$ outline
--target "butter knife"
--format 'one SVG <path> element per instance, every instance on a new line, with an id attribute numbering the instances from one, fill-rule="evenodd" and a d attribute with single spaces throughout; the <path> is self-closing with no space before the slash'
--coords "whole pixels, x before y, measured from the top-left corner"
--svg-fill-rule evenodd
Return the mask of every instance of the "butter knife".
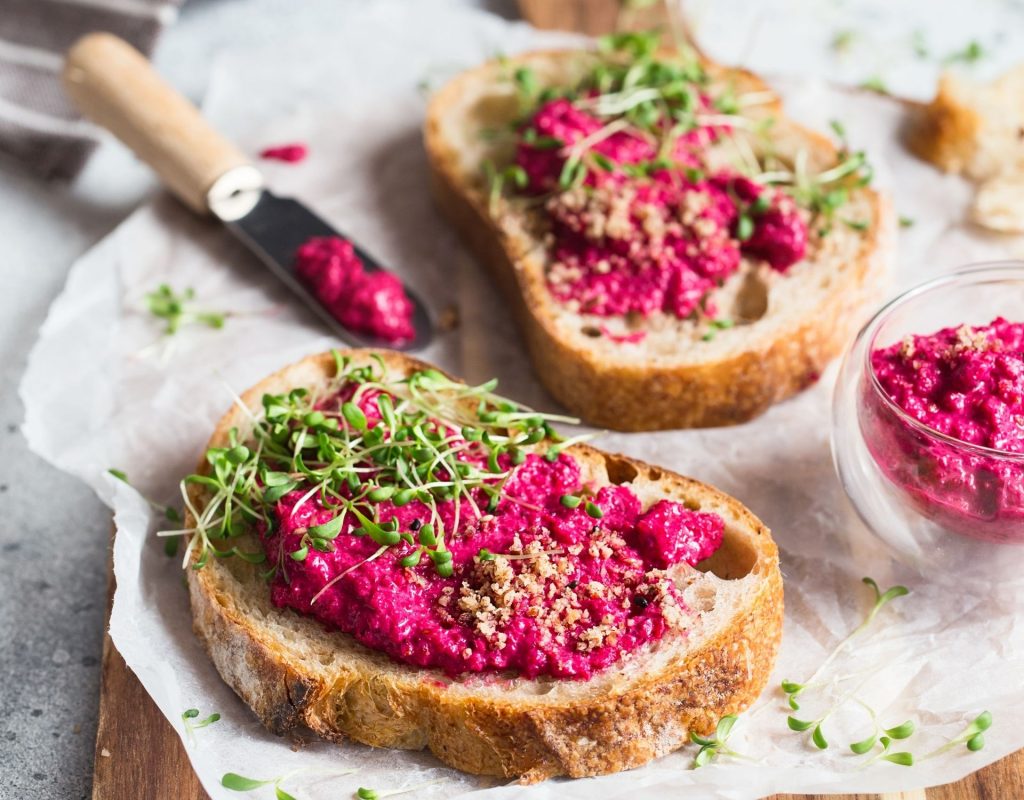
<path id="1" fill-rule="evenodd" d="M 262 174 L 237 147 L 214 130 L 190 102 L 167 84 L 155 71 L 145 57 L 122 39 L 107 33 L 91 33 L 79 40 L 68 52 L 63 75 L 66 92 L 84 116 L 111 132 L 157 173 L 167 188 L 195 213 L 216 218 L 343 341 L 354 346 L 417 350 L 426 346 L 432 338 L 432 321 L 422 301 L 406 287 L 406 293 L 413 304 L 414 338 L 397 344 L 345 327 L 297 277 L 293 261 L 298 247 L 311 238 L 337 236 L 350 239 L 296 200 L 275 195 L 266 188 Z M 382 269 L 380 263 L 353 242 L 353 246 L 368 272 Z"/>

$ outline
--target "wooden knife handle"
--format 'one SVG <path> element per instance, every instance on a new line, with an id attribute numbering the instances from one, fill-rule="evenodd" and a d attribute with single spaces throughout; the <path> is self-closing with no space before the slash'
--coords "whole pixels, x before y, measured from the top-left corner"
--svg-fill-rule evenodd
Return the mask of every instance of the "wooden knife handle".
<path id="1" fill-rule="evenodd" d="M 196 107 L 163 80 L 143 55 L 122 39 L 108 33 L 92 33 L 81 38 L 68 52 L 63 73 L 65 89 L 83 115 L 111 132 L 159 174 L 165 185 L 187 205 L 198 213 L 208 213 L 218 194 L 258 188 L 263 182 L 244 154 L 207 124 Z"/>

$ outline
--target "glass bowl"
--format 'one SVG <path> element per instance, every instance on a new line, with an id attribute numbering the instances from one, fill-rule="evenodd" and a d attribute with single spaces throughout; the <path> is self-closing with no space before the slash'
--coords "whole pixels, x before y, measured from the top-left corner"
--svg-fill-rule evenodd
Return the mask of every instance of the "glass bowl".
<path id="1" fill-rule="evenodd" d="M 882 388 L 869 359 L 874 351 L 902 341 L 910 334 L 928 335 L 948 327 L 987 325 L 1000 315 L 1012 322 L 1024 322 L 1024 262 L 990 262 L 962 268 L 909 290 L 885 305 L 862 329 L 844 360 L 834 395 L 832 445 L 837 472 L 857 512 L 874 533 L 907 558 L 924 565 L 979 557 L 982 550 L 1007 552 L 1001 545 L 1024 545 L 1024 454 L 1004 452 L 958 440 L 922 424 L 899 407 Z"/>

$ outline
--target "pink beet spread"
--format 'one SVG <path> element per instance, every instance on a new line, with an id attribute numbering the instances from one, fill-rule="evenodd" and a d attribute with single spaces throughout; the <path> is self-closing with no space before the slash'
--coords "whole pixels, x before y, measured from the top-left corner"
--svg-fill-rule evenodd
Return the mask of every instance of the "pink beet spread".
<path id="1" fill-rule="evenodd" d="M 1024 454 L 1024 325 L 999 318 L 987 326 L 946 328 L 932 335 L 907 337 L 903 342 L 871 353 L 871 364 L 880 387 L 893 402 L 919 422 L 954 439 L 1009 454 Z M 958 446 L 918 432 L 878 402 L 872 402 L 868 397 L 865 435 L 874 456 L 888 477 L 913 498 L 919 507 L 964 532 L 980 538 L 1024 540 L 1024 459 L 998 456 Z"/>
<path id="2" fill-rule="evenodd" d="M 307 491 L 297 488 L 277 502 L 274 528 L 264 539 L 268 561 L 285 565 L 272 581 L 272 603 L 309 615 L 406 664 L 440 669 L 449 674 L 509 671 L 531 679 L 540 676 L 582 680 L 673 630 L 684 630 L 687 612 L 675 583 L 663 570 L 681 563 L 693 565 L 714 553 L 721 543 L 725 524 L 719 515 L 694 511 L 677 502 L 662 500 L 646 511 L 627 485 L 602 486 L 590 499 L 604 514 L 597 520 L 582 503 L 574 510 L 561 504 L 562 495 L 586 493 L 578 464 L 564 452 L 552 461 L 532 453 L 513 471 L 497 509 L 478 518 L 464 501 L 457 514 L 453 501 L 438 503 L 454 565 L 452 577 L 442 578 L 425 557 L 416 567 L 402 567 L 397 561 L 414 549 L 405 541 L 380 553 L 376 542 L 354 533 L 355 523 L 346 521 L 330 552 L 311 551 L 302 563 L 279 556 L 296 549 L 306 528 L 330 521 L 338 511 L 325 509 L 315 496 L 297 505 Z M 431 519 L 427 507 L 416 500 L 397 508 L 388 500 L 379 504 L 381 523 L 397 517 L 401 529 L 414 529 Z M 372 426 L 379 417 L 372 392 L 361 396 L 359 404 Z M 336 406 L 349 393 L 323 403 Z M 464 459 L 477 458 L 470 449 Z M 506 455 L 501 468 L 510 466 Z"/>
<path id="3" fill-rule="evenodd" d="M 393 344 L 410 341 L 416 336 L 412 320 L 414 308 L 400 280 L 392 273 L 381 270 L 366 272 L 362 261 L 349 241 L 339 237 L 312 238 L 298 249 L 295 259 L 295 269 L 299 278 L 315 295 L 339 322 L 347 328 L 374 336 Z"/>
<path id="4" fill-rule="evenodd" d="M 724 170 L 708 175 L 698 169 L 700 152 L 718 140 L 720 127 L 700 126 L 676 138 L 671 162 L 641 177 L 629 175 L 621 167 L 657 161 L 653 143 L 626 129 L 607 134 L 607 124 L 562 98 L 541 105 L 523 130 L 533 132 L 519 143 L 515 160 L 527 175 L 527 190 L 537 195 L 557 192 L 545 205 L 551 226 L 553 264 L 548 274 L 548 285 L 555 298 L 581 313 L 610 316 L 664 312 L 684 319 L 700 309 L 708 294 L 739 269 L 741 256 L 761 260 L 783 273 L 805 256 L 808 237 L 807 224 L 791 197 Z M 590 170 L 581 185 L 558 194 L 559 181 L 571 150 L 587 139 L 585 150 L 605 166 Z M 741 229 L 740 214 L 747 216 L 749 229 Z M 704 307 L 705 316 L 715 316 L 714 308 Z"/>
<path id="5" fill-rule="evenodd" d="M 292 144 L 279 145 L 266 148 L 260 152 L 260 158 L 267 160 L 276 160 L 291 163 L 297 163 L 305 160 L 308 154 L 308 146 L 302 143 L 290 143 Z"/>

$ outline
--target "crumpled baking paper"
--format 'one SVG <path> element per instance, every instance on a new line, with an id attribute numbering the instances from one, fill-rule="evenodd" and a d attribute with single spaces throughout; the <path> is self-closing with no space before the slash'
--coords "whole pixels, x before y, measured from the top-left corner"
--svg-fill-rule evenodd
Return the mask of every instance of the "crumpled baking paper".
<path id="1" fill-rule="evenodd" d="M 526 787 L 459 774 L 428 755 L 306 740 L 302 747 L 268 734 L 221 680 L 194 637 L 181 572 L 153 533 L 162 523 L 143 498 L 174 503 L 179 479 L 192 470 L 216 421 L 239 392 L 283 365 L 338 344 L 215 224 L 195 218 L 167 196 L 144 205 L 74 266 L 40 333 L 21 390 L 26 408 L 25 434 L 35 452 L 90 484 L 113 509 L 117 530 L 113 556 L 117 583 L 110 630 L 117 647 L 178 733 L 185 738 L 181 715 L 188 707 L 222 716 L 185 743 L 194 768 L 212 798 L 238 797 L 219 784 L 226 771 L 266 780 L 288 774 L 280 786 L 300 798 L 346 798 L 360 785 L 387 791 L 435 780 L 415 797 L 625 798 L 647 789 L 689 798 L 746 798 L 780 792 L 892 791 L 953 781 L 1023 746 L 1024 596 L 1018 585 L 965 583 L 952 574 L 916 575 L 858 522 L 832 470 L 828 439 L 834 366 L 815 387 L 741 428 L 600 436 L 598 444 L 692 475 L 737 496 L 770 526 L 781 549 L 786 589 L 785 631 L 777 669 L 760 702 L 736 726 L 729 745 L 752 760 L 725 759 L 695 771 L 693 746 L 626 774 Z M 312 156 L 301 165 L 261 164 L 273 189 L 300 197 L 394 268 L 437 310 L 457 305 L 462 325 L 439 338 L 423 356 L 473 381 L 499 376 L 503 392 L 534 407 L 554 407 L 531 373 L 505 304 L 438 215 L 428 195 L 419 127 L 426 103 L 422 88 L 485 58 L 559 40 L 454 4 L 370 3 L 316 39 L 275 43 L 273 53 L 231 52 L 218 62 L 206 107 L 210 119 L 251 153 L 280 142 L 307 141 Z M 903 235 L 893 284 L 906 286 L 968 261 L 1007 256 L 1013 240 L 986 238 L 962 224 L 970 187 L 910 158 L 897 141 L 902 108 L 892 100 L 803 83 L 783 83 L 791 112 L 822 128 L 830 117 L 843 120 L 854 144 L 869 149 L 902 214 L 916 221 Z M 846 747 L 872 731 L 868 713 L 852 699 L 824 724 L 832 747 L 821 752 L 788 728 L 778 681 L 807 679 L 871 606 L 862 575 L 872 575 L 884 587 L 904 581 L 913 592 L 882 610 L 870 636 L 837 660 L 828 677 L 847 677 L 818 696 L 808 694 L 800 716 L 812 718 L 827 708 L 826 696 L 850 692 L 873 707 L 886 727 L 914 718 L 920 733 L 898 747 L 921 755 L 943 744 L 984 708 L 996 714 L 985 750 L 972 754 L 963 747 L 910 768 L 879 762 L 868 767 Z M 188 325 L 173 337 L 160 337 L 160 324 L 144 311 L 144 295 L 161 283 L 194 288 L 199 307 L 231 313 L 223 331 Z M 106 474 L 111 466 L 127 471 L 134 489 Z M 1004 557 L 1022 559 L 1024 552 L 1007 549 Z M 251 796 L 274 796 L 270 785 Z"/>

